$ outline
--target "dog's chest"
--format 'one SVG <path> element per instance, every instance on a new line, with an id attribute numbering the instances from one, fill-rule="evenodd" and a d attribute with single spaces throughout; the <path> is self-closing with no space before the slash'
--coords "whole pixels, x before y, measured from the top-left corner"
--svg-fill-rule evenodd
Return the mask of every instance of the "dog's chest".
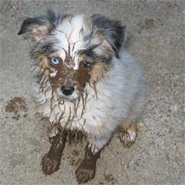
<path id="1" fill-rule="evenodd" d="M 64 101 L 61 103 L 57 102 L 53 102 L 51 106 L 50 122 L 53 123 L 60 123 L 61 126 L 66 129 L 71 130 L 77 130 L 90 134 L 95 134 L 100 131 L 101 128 L 103 128 L 103 124 L 102 119 L 104 117 L 103 113 L 102 108 L 101 109 L 103 103 L 101 103 L 101 107 L 98 102 L 95 98 L 90 97 L 92 98 L 83 99 L 85 98 L 83 98 L 78 101 L 74 102 Z"/>

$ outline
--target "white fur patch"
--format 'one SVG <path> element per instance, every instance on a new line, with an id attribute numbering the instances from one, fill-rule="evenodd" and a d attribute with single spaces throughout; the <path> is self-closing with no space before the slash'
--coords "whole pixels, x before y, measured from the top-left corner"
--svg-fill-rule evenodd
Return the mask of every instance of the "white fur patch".
<path id="1" fill-rule="evenodd" d="M 55 77 L 57 74 L 57 70 L 53 71 L 55 72 L 50 73 L 50 77 Z"/>
<path id="2" fill-rule="evenodd" d="M 89 143 L 88 148 L 90 148 L 91 152 L 95 155 L 101 148 L 99 148 L 95 145 L 91 143 Z"/>
<path id="3" fill-rule="evenodd" d="M 70 55 L 73 59 L 74 65 L 73 69 L 76 70 L 79 68 L 78 57 L 76 54 L 76 52 L 84 47 L 83 34 L 84 30 L 86 26 L 84 22 L 84 16 L 82 15 L 77 15 L 77 16 L 66 18 L 57 28 L 54 34 L 58 42 L 56 43 L 54 47 L 57 49 L 58 49 L 62 52 L 60 54 L 63 61 L 64 61 L 66 57 L 66 53 L 69 54 L 70 52 Z"/>

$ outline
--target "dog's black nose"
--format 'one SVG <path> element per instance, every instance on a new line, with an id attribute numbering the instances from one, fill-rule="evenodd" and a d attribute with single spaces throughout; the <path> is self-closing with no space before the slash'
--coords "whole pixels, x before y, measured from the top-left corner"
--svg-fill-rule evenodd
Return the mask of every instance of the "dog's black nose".
<path id="1" fill-rule="evenodd" d="M 71 95 L 73 93 L 74 89 L 74 87 L 72 86 L 62 86 L 61 89 L 62 93 L 67 96 Z"/>

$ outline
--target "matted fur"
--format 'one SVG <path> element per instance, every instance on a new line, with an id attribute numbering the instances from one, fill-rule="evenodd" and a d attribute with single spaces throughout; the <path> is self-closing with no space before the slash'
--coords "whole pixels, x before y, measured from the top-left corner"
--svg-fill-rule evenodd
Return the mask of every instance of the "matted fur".
<path id="1" fill-rule="evenodd" d="M 61 15 L 50 11 L 46 14 L 38 17 L 26 19 L 23 23 L 19 34 L 24 34 L 33 41 L 34 46 L 31 52 L 31 57 L 35 60 L 36 82 L 34 86 L 36 89 L 35 95 L 40 108 L 40 112 L 45 116 L 49 117 L 51 124 L 59 123 L 64 130 L 81 131 L 86 134 L 89 142 L 89 146 L 93 153 L 97 153 L 110 139 L 115 130 L 126 122 L 135 122 L 140 116 L 143 110 L 145 95 L 145 86 L 143 73 L 135 62 L 134 58 L 127 53 L 122 46 L 124 38 L 124 29 L 119 22 L 111 20 L 101 15 L 95 15 L 85 18 L 85 15 Z M 74 91 L 69 95 L 66 95 L 61 91 L 61 87 L 74 87 Z M 50 137 L 56 136 L 59 130 L 55 129 L 51 132 Z M 59 64 L 51 64 L 52 58 L 55 58 Z"/>

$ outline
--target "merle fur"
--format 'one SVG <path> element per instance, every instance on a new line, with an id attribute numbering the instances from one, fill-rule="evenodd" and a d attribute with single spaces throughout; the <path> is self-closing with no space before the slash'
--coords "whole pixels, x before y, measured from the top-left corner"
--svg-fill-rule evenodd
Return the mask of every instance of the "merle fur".
<path id="1" fill-rule="evenodd" d="M 125 26 L 122 26 L 120 22 L 112 20 L 104 16 L 97 14 L 95 14 L 91 16 L 92 25 L 92 29 L 94 29 L 95 26 L 100 34 L 102 34 L 107 37 L 108 40 L 112 46 L 114 50 L 118 53 L 121 47 L 124 40 L 124 36 Z M 69 14 L 58 14 L 51 10 L 48 10 L 46 14 L 32 18 L 28 18 L 22 23 L 20 31 L 19 30 L 18 35 L 24 34 L 28 31 L 30 26 L 37 25 L 39 26 L 44 25 L 49 23 L 50 27 L 49 26 L 48 34 L 49 34 L 56 28 L 59 23 L 61 23 L 64 18 L 68 16 L 72 16 Z"/>
<path id="2" fill-rule="evenodd" d="M 107 38 L 113 45 L 112 45 L 114 49 L 118 52 L 120 49 L 124 40 L 124 33 L 125 27 L 121 25 L 122 24 L 118 21 L 115 21 L 108 18 L 104 16 L 96 14 L 95 14 L 91 16 L 92 20 L 92 24 L 97 27 L 99 32 L 106 36 Z M 113 40 L 113 44 L 112 42 Z"/>

